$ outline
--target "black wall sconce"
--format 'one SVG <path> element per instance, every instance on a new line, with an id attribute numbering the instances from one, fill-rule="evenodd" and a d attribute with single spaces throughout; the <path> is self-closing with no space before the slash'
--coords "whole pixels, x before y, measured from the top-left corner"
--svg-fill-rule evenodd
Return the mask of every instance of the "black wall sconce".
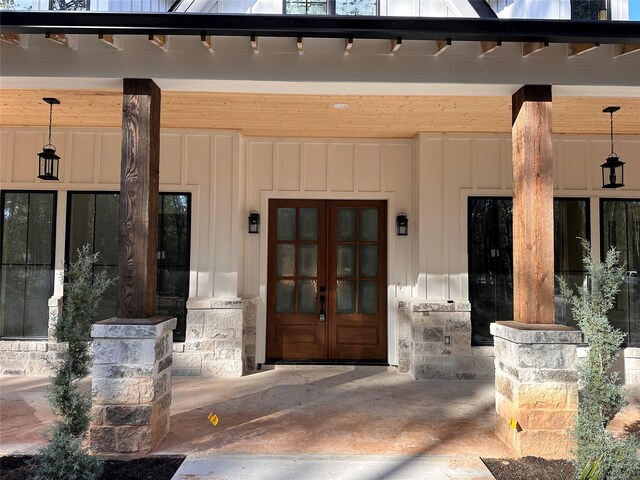
<path id="1" fill-rule="evenodd" d="M 56 153 L 55 146 L 51 144 L 52 114 L 52 109 L 54 104 L 60 104 L 60 101 L 55 98 L 43 98 L 43 100 L 50 105 L 50 112 L 48 138 L 48 144 L 45 145 L 42 152 L 38 153 L 39 172 L 38 177 L 43 180 L 58 180 L 59 164 L 60 157 Z"/>
<path id="2" fill-rule="evenodd" d="M 602 173 L 602 188 L 618 188 L 624 186 L 624 162 L 620 161 L 619 157 L 614 151 L 613 128 L 613 113 L 621 108 L 617 106 L 609 106 L 602 111 L 606 113 L 610 113 L 610 128 L 611 152 L 604 163 L 601 165 Z M 620 177 L 620 183 L 616 182 Z M 618 168 L 620 173 L 618 174 Z"/>
<path id="3" fill-rule="evenodd" d="M 260 215 L 257 211 L 253 210 L 249 213 L 248 220 L 248 233 L 253 234 L 258 234 L 260 229 Z"/>
<path id="4" fill-rule="evenodd" d="M 396 222 L 396 231 L 398 236 L 407 236 L 408 234 L 408 219 L 406 213 L 401 213 L 397 215 Z"/>

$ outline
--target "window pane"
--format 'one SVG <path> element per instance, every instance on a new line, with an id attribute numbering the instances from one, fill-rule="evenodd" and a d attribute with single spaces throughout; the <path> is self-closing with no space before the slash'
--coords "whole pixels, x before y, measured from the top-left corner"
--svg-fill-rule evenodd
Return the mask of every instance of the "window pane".
<path id="1" fill-rule="evenodd" d="M 278 208 L 277 217 L 277 240 L 296 240 L 296 208 Z"/>
<path id="2" fill-rule="evenodd" d="M 356 281 L 351 281 L 339 280 L 337 283 L 337 299 L 336 312 L 340 314 L 345 314 L 356 313 Z"/>
<path id="3" fill-rule="evenodd" d="M 28 256 L 27 263 L 35 265 L 50 265 L 52 260 L 52 246 L 53 242 L 52 227 L 54 220 L 53 204 L 51 194 L 32 193 L 30 195 L 28 237 Z"/>
<path id="4" fill-rule="evenodd" d="M 116 317 L 117 282 L 114 282 L 105 292 L 94 315 L 94 321 L 98 321 L 110 318 Z M 114 278 L 118 275 L 117 266 L 94 266 L 94 277 L 102 273 L 108 278 Z"/>
<path id="5" fill-rule="evenodd" d="M 316 294 L 317 282 L 314 280 L 302 280 L 298 282 L 298 313 L 307 314 L 314 314 L 317 310 Z"/>
<path id="6" fill-rule="evenodd" d="M 295 275 L 295 244 L 278 244 L 276 252 L 276 276 L 285 276 L 290 277 Z"/>
<path id="7" fill-rule="evenodd" d="M 377 312 L 378 294 L 376 281 L 361 281 L 359 284 L 358 312 L 362 314 L 376 314 Z"/>
<path id="8" fill-rule="evenodd" d="M 360 209 L 360 241 L 378 241 L 378 209 L 373 208 Z"/>
<path id="9" fill-rule="evenodd" d="M 53 291 L 53 271 L 51 266 L 29 266 L 26 267 L 25 284 L 24 330 L 22 335 L 26 337 L 33 337 L 35 336 L 46 337 L 48 328 L 48 301 Z"/>
<path id="10" fill-rule="evenodd" d="M 99 253 L 97 265 L 118 265 L 118 242 L 119 220 L 119 194 L 97 194 L 95 197 L 95 236 L 94 251 Z"/>
<path id="11" fill-rule="evenodd" d="M 337 241 L 356 241 L 356 214 L 357 210 L 352 208 L 339 208 L 337 218 Z"/>
<path id="12" fill-rule="evenodd" d="M 3 215 L 2 264 L 25 264 L 27 256 L 27 239 L 29 196 L 27 193 L 11 193 L 7 192 L 4 198 Z"/>
<path id="13" fill-rule="evenodd" d="M 67 260 L 72 261 L 77 261 L 77 251 L 85 245 L 89 245 L 89 252 L 93 254 L 93 240 L 95 217 L 96 211 L 95 206 L 96 194 L 74 193 L 70 195 L 70 217 L 68 220 L 68 227 L 69 231 L 67 249 Z M 117 235 L 116 237 L 116 249 L 117 247 Z"/>
<path id="14" fill-rule="evenodd" d="M 583 266 L 583 258 L 585 253 L 580 240 L 588 238 L 587 217 L 587 201 L 578 199 L 555 199 L 554 204 L 554 274 L 560 276 L 571 285 L 582 285 L 586 278 L 586 273 Z M 556 279 L 555 284 L 555 322 L 559 324 L 576 326 L 576 322 L 573 318 L 570 306 L 561 298 L 558 283 Z"/>
<path id="15" fill-rule="evenodd" d="M 285 0 L 285 14 L 319 15 L 323 15 L 327 14 L 327 0 Z"/>
<path id="16" fill-rule="evenodd" d="M 304 277 L 317 277 L 317 246 L 314 244 L 299 244 L 299 250 L 298 275 Z"/>
<path id="17" fill-rule="evenodd" d="M 276 283 L 276 313 L 295 313 L 295 280 L 278 280 Z"/>
<path id="18" fill-rule="evenodd" d="M 614 326 L 628 333 L 626 344 L 640 344 L 640 204 L 640 200 L 602 200 L 601 214 L 603 242 L 601 254 L 603 258 L 608 250 L 613 247 L 617 248 L 621 253 L 620 261 L 625 267 L 625 278 L 618 295 L 614 307 L 609 314 L 609 319 Z"/>
<path id="19" fill-rule="evenodd" d="M 356 245 L 337 245 L 337 277 L 352 277 L 356 276 Z"/>
<path id="20" fill-rule="evenodd" d="M 303 241 L 316 241 L 318 236 L 318 208 L 299 208 L 300 218 L 300 234 L 299 239 Z"/>
<path id="21" fill-rule="evenodd" d="M 336 0 L 336 15 L 358 15 L 375 16 L 377 13 L 377 0 Z"/>
<path id="22" fill-rule="evenodd" d="M 23 337 L 46 337 L 48 326 L 48 301 L 53 292 L 53 255 L 55 220 L 55 194 L 51 192 L 3 192 L 2 199 L 3 216 L 2 221 L 2 262 L 0 278 L 0 327 L 2 336 Z"/>
<path id="23" fill-rule="evenodd" d="M 361 244 L 359 248 L 360 248 L 360 252 L 359 277 L 377 277 L 378 253 L 378 249 L 377 245 L 371 245 Z"/>
<path id="24" fill-rule="evenodd" d="M 512 200 L 497 198 L 471 198 L 469 204 L 469 283 L 472 312 L 472 341 L 476 344 L 492 343 L 492 337 L 489 331 L 489 324 L 498 320 L 513 320 L 512 232 Z"/>

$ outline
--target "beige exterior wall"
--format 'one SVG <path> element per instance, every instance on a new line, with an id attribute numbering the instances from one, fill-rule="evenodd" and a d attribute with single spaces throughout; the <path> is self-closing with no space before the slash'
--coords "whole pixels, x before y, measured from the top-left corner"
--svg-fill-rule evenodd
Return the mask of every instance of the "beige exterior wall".
<path id="1" fill-rule="evenodd" d="M 388 246 L 389 362 L 397 365 L 398 323 L 397 310 L 398 300 L 468 301 L 467 268 L 467 198 L 472 195 L 511 196 L 511 147 L 509 135 L 421 134 L 411 140 L 348 140 L 242 137 L 238 132 L 177 131 L 163 130 L 161 137 L 160 191 L 192 193 L 192 226 L 190 298 L 255 298 L 257 306 L 256 333 L 256 362 L 264 362 L 266 306 L 268 201 L 273 198 L 355 199 L 383 199 L 388 201 Z M 45 143 L 45 129 L 19 128 L 0 130 L 0 189 L 59 189 L 56 249 L 56 269 L 60 269 L 63 263 L 66 213 L 66 190 L 119 190 L 120 134 L 117 129 L 56 129 L 52 139 L 61 157 L 61 182 L 43 182 L 36 179 L 36 155 Z M 640 150 L 640 136 L 617 138 L 616 151 L 626 163 L 625 188 L 616 192 L 600 189 L 600 165 L 610 152 L 608 137 L 566 136 L 554 138 L 554 180 L 556 195 L 591 198 L 591 235 L 596 253 L 599 249 L 599 197 L 640 198 L 640 169 L 635 161 Z M 262 215 L 260 236 L 246 234 L 248 211 L 257 209 Z M 410 221 L 408 238 L 395 236 L 395 215 L 406 211 Z M 62 288 L 57 274 L 55 294 L 60 295 Z"/>

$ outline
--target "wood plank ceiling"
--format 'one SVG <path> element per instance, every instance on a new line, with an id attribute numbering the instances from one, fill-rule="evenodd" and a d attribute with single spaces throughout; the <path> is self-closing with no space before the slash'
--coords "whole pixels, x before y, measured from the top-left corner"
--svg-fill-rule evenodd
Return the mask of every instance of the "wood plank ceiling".
<path id="1" fill-rule="evenodd" d="M 281 136 L 339 138 L 410 138 L 421 132 L 504 133 L 511 131 L 511 98 L 494 96 L 354 96 L 189 92 L 163 91 L 162 96 L 161 128 L 237 130 L 248 136 Z M 0 89 L 0 126 L 48 126 L 48 106 L 42 101 L 42 97 L 56 97 L 62 102 L 54 108 L 53 127 L 121 127 L 122 92 L 113 90 L 90 90 Z M 609 134 L 609 117 L 601 111 L 608 105 L 616 105 L 622 108 L 614 117 L 616 135 L 640 135 L 640 99 L 629 98 L 575 97 L 558 97 L 553 99 L 553 133 L 558 134 Z M 338 103 L 347 103 L 349 108 L 340 110 L 332 107 Z"/>

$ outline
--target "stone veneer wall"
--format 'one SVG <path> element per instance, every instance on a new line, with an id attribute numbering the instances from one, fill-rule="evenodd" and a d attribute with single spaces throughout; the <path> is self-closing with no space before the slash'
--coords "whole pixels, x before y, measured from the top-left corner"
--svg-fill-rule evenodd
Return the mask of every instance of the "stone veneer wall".
<path id="1" fill-rule="evenodd" d="M 169 317 L 152 317 L 148 319 L 111 319 L 95 323 L 92 328 L 94 362 L 92 372 L 92 388 L 93 404 L 91 412 L 90 447 L 94 453 L 148 453 L 164 439 L 169 431 L 171 401 L 172 397 L 172 331 L 176 326 L 176 319 Z"/>
<path id="2" fill-rule="evenodd" d="M 217 376 L 237 377 L 256 369 L 256 300 L 245 299 L 191 298 L 187 303 L 186 335 L 184 343 L 174 345 L 174 375 Z"/>
<path id="3" fill-rule="evenodd" d="M 400 302 L 399 309 L 399 371 L 407 371 L 407 349 L 409 361 L 409 371 L 415 379 L 489 379 L 494 377 L 494 362 L 492 349 L 471 347 L 471 306 L 469 302 L 416 302 L 412 304 L 410 319 L 410 340 L 407 325 L 409 321 L 409 309 L 407 304 Z"/>
<path id="4" fill-rule="evenodd" d="M 578 394 L 576 362 L 577 358 L 577 346 L 582 340 L 582 333 L 574 328 L 557 325 L 532 325 L 515 322 L 499 322 L 491 324 L 491 332 L 494 336 L 495 356 L 496 435 L 519 455 L 531 455 L 549 458 L 565 458 L 569 456 L 572 443 L 570 432 L 578 405 Z"/>

